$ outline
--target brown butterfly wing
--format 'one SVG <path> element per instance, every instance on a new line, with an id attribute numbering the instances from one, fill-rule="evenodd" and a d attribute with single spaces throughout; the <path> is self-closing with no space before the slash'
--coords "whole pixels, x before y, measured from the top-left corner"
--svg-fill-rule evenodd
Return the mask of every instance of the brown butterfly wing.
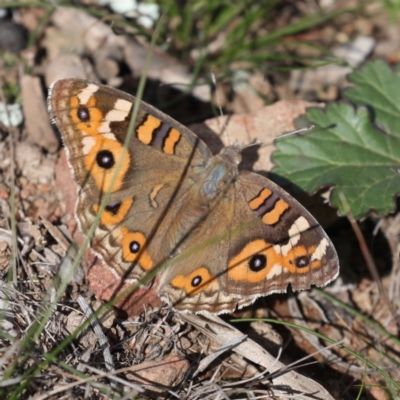
<path id="1" fill-rule="evenodd" d="M 294 199 L 283 190 L 272 182 L 258 174 L 243 171 L 230 189 L 195 232 L 183 245 L 179 256 L 170 262 L 161 284 L 160 295 L 170 301 L 175 308 L 185 311 L 221 313 L 234 311 L 236 307 L 242 307 L 252 303 L 256 298 L 274 293 L 285 292 L 290 284 L 294 290 L 310 289 L 311 285 L 324 286 L 336 278 L 339 272 L 339 265 L 336 252 L 332 243 L 315 219 Z"/>
<path id="2" fill-rule="evenodd" d="M 156 109 L 141 102 L 132 136 L 125 149 L 124 145 L 136 100 L 133 96 L 109 87 L 74 79 L 56 81 L 50 89 L 48 102 L 50 114 L 62 134 L 72 172 L 80 188 L 76 210 L 76 215 L 82 231 L 87 234 L 99 210 L 101 202 L 108 191 L 110 196 L 91 241 L 92 248 L 99 255 L 118 277 L 134 281 L 141 278 L 146 272 L 154 268 L 169 255 L 176 239 L 169 231 L 179 210 L 179 199 L 184 199 L 188 189 L 187 174 L 205 163 L 210 156 L 210 150 L 192 132 Z"/>

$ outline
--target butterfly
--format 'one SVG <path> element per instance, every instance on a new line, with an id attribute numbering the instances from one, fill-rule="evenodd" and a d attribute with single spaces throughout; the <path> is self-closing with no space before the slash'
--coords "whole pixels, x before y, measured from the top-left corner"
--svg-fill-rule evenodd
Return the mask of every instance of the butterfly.
<path id="1" fill-rule="evenodd" d="M 124 148 L 136 99 L 132 96 L 113 88 L 77 79 L 65 79 L 54 82 L 49 91 L 48 103 L 50 115 L 61 132 L 71 170 L 79 188 L 76 206 L 76 217 L 82 233 L 87 233 L 94 222 L 104 196 L 109 192 L 109 198 L 91 240 L 91 247 L 118 279 L 131 283 L 139 282 L 148 272 L 165 265 L 159 272 L 158 296 L 176 309 L 185 312 L 217 314 L 231 312 L 254 302 L 258 297 L 286 291 L 289 285 L 296 291 L 310 288 L 312 284 L 322 288 L 338 276 L 339 264 L 335 248 L 317 221 L 292 197 L 281 188 L 263 176 L 249 171 L 239 171 L 242 147 L 236 144 L 225 147 L 216 155 L 191 131 L 154 107 L 141 101 L 131 138 Z"/>

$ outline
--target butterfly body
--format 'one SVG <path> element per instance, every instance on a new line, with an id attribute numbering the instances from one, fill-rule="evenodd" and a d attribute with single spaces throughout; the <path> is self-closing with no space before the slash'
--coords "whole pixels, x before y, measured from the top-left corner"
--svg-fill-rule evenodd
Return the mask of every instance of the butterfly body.
<path id="1" fill-rule="evenodd" d="M 277 292 L 284 292 L 290 283 L 294 290 L 308 289 L 312 284 L 324 286 L 337 276 L 339 269 L 337 257 L 334 247 L 320 226 L 307 211 L 282 189 L 261 175 L 237 169 L 241 159 L 240 146 L 232 144 L 213 156 L 207 146 L 192 132 L 156 109 L 141 102 L 131 140 L 124 146 L 136 98 L 115 89 L 74 79 L 66 79 L 54 83 L 49 92 L 49 110 L 62 134 L 72 172 L 79 187 L 76 214 L 81 230 L 87 233 L 94 221 L 105 193 L 110 191 L 110 197 L 91 241 L 91 247 L 118 278 L 135 283 L 155 268 L 164 266 L 160 279 L 159 296 L 172 304 L 174 308 L 184 311 L 211 313 L 231 312 L 236 308 L 252 303 L 257 297 Z"/>

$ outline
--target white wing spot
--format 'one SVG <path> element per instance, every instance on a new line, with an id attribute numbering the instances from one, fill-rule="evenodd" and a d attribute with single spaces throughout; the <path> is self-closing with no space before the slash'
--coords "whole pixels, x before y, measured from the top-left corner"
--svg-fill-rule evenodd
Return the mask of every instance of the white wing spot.
<path id="1" fill-rule="evenodd" d="M 86 105 L 92 96 L 99 88 L 97 85 L 94 84 L 90 84 L 80 92 L 77 96 L 81 105 Z"/>
<path id="2" fill-rule="evenodd" d="M 83 149 L 83 153 L 86 155 L 90 153 L 92 149 L 96 142 L 94 138 L 92 137 L 86 136 L 82 138 Z"/>
<path id="3" fill-rule="evenodd" d="M 118 111 L 125 116 L 120 120 L 126 119 L 125 118 L 129 113 L 132 107 L 132 103 L 126 100 L 122 99 L 118 99 L 114 107 L 115 111 Z"/>
<path id="4" fill-rule="evenodd" d="M 301 235 L 302 232 L 306 231 L 310 227 L 309 223 L 305 217 L 301 216 L 295 221 L 291 227 L 288 232 L 289 239 L 288 244 L 281 246 L 280 247 L 280 251 L 279 253 L 284 255 L 285 257 L 291 249 L 295 246 L 296 246 L 300 239 Z"/>
<path id="5" fill-rule="evenodd" d="M 112 109 L 106 114 L 105 119 L 105 120 L 110 122 L 119 121 L 123 121 L 128 116 L 129 112 L 128 110 L 127 112 L 125 111 L 116 109 Z M 120 100 L 117 101 L 117 102 L 118 103 Z"/>
<path id="6" fill-rule="evenodd" d="M 115 141 L 117 140 L 115 136 L 112 132 L 107 132 L 109 133 L 104 133 L 103 136 L 104 137 L 107 139 L 113 140 Z M 100 129 L 99 130 L 101 133 Z"/>
<path id="7" fill-rule="evenodd" d="M 329 246 L 328 240 L 325 238 L 321 240 L 321 241 L 312 255 L 311 258 L 312 261 L 317 260 L 321 260 L 326 253 L 326 251 Z"/>
<path id="8" fill-rule="evenodd" d="M 106 115 L 104 120 L 99 128 L 99 132 L 105 134 L 109 134 L 113 136 L 108 136 L 109 139 L 116 140 L 115 136 L 111 132 L 110 123 L 116 121 L 124 121 L 128 115 L 132 107 L 132 103 L 122 99 L 118 99 L 115 104 L 113 109 L 109 111 Z"/>
<path id="9" fill-rule="evenodd" d="M 281 274 L 283 269 L 281 265 L 279 264 L 275 264 L 271 269 L 269 273 L 267 274 L 266 279 L 272 279 L 273 277 Z"/>
<path id="10" fill-rule="evenodd" d="M 273 248 L 276 253 L 281 255 L 282 254 L 282 250 L 281 246 L 277 245 L 274 245 Z"/>

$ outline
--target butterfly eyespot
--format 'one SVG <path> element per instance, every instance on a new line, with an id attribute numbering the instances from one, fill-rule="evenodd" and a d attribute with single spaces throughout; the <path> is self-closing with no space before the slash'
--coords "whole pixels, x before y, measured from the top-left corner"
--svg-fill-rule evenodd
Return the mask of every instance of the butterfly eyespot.
<path id="1" fill-rule="evenodd" d="M 137 253 L 139 252 L 141 247 L 139 243 L 137 241 L 133 241 L 129 243 L 129 248 L 132 254 L 133 253 Z"/>
<path id="2" fill-rule="evenodd" d="M 77 111 L 77 116 L 81 122 L 86 122 L 90 120 L 90 116 L 88 108 L 84 106 L 80 106 Z"/>
<path id="3" fill-rule="evenodd" d="M 121 202 L 117 202 L 119 203 L 110 204 L 105 207 L 105 210 L 109 212 L 113 215 L 117 215 L 121 206 L 122 203 Z"/>
<path id="4" fill-rule="evenodd" d="M 96 157 L 96 161 L 99 167 L 103 168 L 104 169 L 111 169 L 115 164 L 114 156 L 112 152 L 108 150 L 102 150 L 97 153 Z"/>
<path id="5" fill-rule="evenodd" d="M 295 260 L 295 264 L 297 268 L 304 268 L 309 266 L 310 261 L 308 256 L 300 256 L 302 257 L 297 257 Z"/>
<path id="6" fill-rule="evenodd" d="M 267 264 L 267 259 L 265 255 L 263 254 L 257 254 L 252 257 L 249 262 L 249 266 L 252 272 L 258 272 L 265 268 Z"/>
<path id="7" fill-rule="evenodd" d="M 200 285 L 202 281 L 202 278 L 199 276 L 197 276 L 192 279 L 191 284 L 194 287 L 196 287 Z"/>

